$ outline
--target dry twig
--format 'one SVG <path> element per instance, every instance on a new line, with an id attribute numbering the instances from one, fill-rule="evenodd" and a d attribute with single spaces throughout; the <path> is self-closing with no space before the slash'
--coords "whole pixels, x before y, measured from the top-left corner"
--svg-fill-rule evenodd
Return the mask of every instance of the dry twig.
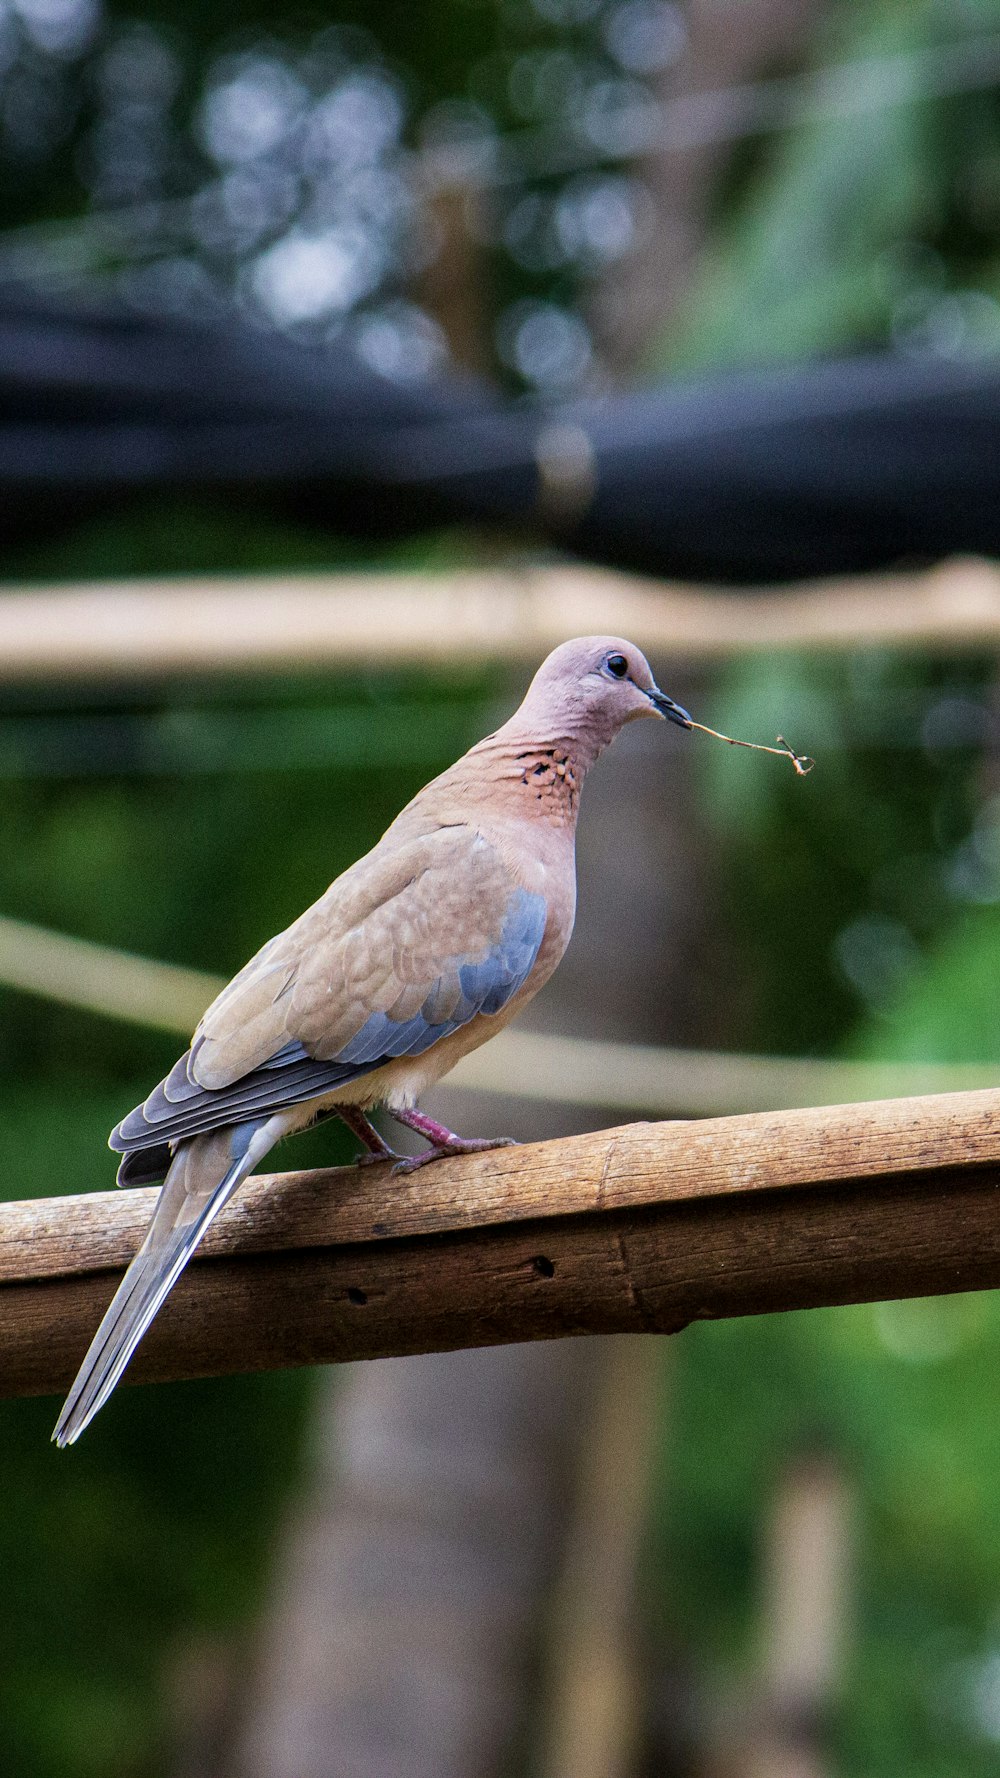
<path id="1" fill-rule="evenodd" d="M 738 739 L 724 734 L 694 720 L 690 720 L 690 727 L 731 745 L 764 752 L 790 758 L 797 776 L 805 776 L 812 770 L 815 762 L 811 757 L 797 753 L 782 735 L 776 737 L 778 745 L 774 747 Z"/>

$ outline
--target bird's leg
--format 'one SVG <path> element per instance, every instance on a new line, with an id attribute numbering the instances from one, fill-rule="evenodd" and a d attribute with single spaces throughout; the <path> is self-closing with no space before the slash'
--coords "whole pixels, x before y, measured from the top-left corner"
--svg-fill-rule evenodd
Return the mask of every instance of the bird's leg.
<path id="1" fill-rule="evenodd" d="M 360 1166 L 390 1160 L 398 1163 L 406 1159 L 397 1154 L 385 1141 L 361 1109 L 352 1105 L 338 1105 L 334 1111 L 363 1145 L 366 1152 L 358 1157 L 356 1164 Z"/>
<path id="2" fill-rule="evenodd" d="M 431 1144 L 430 1150 L 418 1156 L 407 1157 L 397 1162 L 393 1173 L 409 1173 L 433 1160 L 456 1154 L 480 1152 L 496 1148 L 514 1145 L 511 1138 L 464 1138 L 425 1114 L 413 1109 L 389 1109 L 389 1114 L 398 1122 L 426 1138 Z"/>

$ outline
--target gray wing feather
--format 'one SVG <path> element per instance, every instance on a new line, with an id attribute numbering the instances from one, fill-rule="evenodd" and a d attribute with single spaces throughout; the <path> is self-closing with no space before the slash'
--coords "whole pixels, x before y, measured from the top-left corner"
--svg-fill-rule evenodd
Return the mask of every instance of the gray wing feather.
<path id="1" fill-rule="evenodd" d="M 544 897 L 519 888 L 512 895 L 500 938 L 484 960 L 468 962 L 452 958 L 449 969 L 457 972 L 461 995 L 444 1019 L 435 1016 L 442 993 L 442 976 L 431 985 L 419 1013 L 397 1021 L 381 1010 L 372 1014 L 334 1059 L 318 1061 L 296 1039 L 286 1043 L 266 1063 L 225 1088 L 205 1089 L 191 1074 L 198 1047 L 197 1040 L 150 1096 L 118 1125 L 108 1141 L 113 1150 L 127 1155 L 138 1150 L 160 1148 L 222 1126 L 247 1121 L 320 1096 L 401 1056 L 420 1054 L 480 1014 L 497 1014 L 525 982 L 540 949 L 548 911 Z M 134 1177 L 126 1167 L 124 1178 Z"/>
<path id="2" fill-rule="evenodd" d="M 318 1060 L 310 1057 L 299 1043 L 293 1053 L 288 1053 L 280 1067 L 261 1067 L 224 1089 L 209 1089 L 192 1080 L 185 1098 L 168 1099 L 162 1085 L 122 1121 L 109 1138 L 110 1147 L 120 1153 L 175 1141 L 224 1125 L 246 1121 L 251 1117 L 308 1100 L 367 1070 Z M 176 1066 L 189 1066 L 197 1052 L 197 1044 Z"/>

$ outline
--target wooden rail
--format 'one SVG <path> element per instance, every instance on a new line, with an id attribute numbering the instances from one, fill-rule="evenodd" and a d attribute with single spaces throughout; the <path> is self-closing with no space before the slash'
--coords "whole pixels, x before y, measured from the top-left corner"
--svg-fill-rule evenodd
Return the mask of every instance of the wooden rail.
<path id="1" fill-rule="evenodd" d="M 592 1333 L 677 1331 L 692 1320 L 989 1287 L 1000 1285 L 1000 1091 L 988 1091 L 680 1123 L 640 1124 L 548 1143 L 444 1161 L 399 1180 L 382 1167 L 318 1171 L 253 1179 L 224 1213 L 143 1344 L 128 1376 L 141 1382 Z M 153 1191 L 135 1190 L 0 1205 L 0 1394 L 52 1392 L 67 1386 L 150 1214 Z"/>
<path id="2" fill-rule="evenodd" d="M 588 632 L 624 634 L 658 658 L 709 660 L 746 652 L 856 648 L 871 644 L 958 649 L 995 645 L 1000 635 L 1000 570 L 981 560 L 956 560 L 927 572 L 830 580 L 779 591 L 739 592 L 666 583 L 579 565 L 409 573 L 194 576 L 34 587 L 0 585 L 0 684 L 43 679 L 78 680 L 303 670 L 458 665 L 502 659 L 533 666 L 553 646 L 570 636 Z"/>

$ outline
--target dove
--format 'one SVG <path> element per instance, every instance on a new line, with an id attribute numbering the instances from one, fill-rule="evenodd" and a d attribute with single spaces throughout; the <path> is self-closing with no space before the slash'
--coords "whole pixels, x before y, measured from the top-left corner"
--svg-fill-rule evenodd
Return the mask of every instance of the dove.
<path id="1" fill-rule="evenodd" d="M 505 1145 L 506 1138 L 462 1138 L 416 1108 L 421 1095 L 469 1052 L 500 1031 L 544 985 L 563 956 L 573 928 L 576 898 L 575 836 L 581 792 L 589 769 L 626 723 L 649 716 L 690 728 L 688 713 L 658 688 L 643 653 L 620 637 L 592 636 L 563 643 L 542 662 L 516 714 L 415 795 L 369 853 L 344 872 L 288 929 L 268 941 L 207 1009 L 184 1057 L 110 1136 L 123 1186 L 163 1181 L 149 1229 L 90 1345 L 52 1435 L 60 1448 L 73 1443 L 107 1401 L 145 1333 L 207 1230 L 242 1182 L 280 1140 L 320 1119 L 338 1116 L 361 1144 L 363 1162 L 385 1162 L 401 1173 L 443 1157 Z M 397 1156 L 368 1119 L 376 1105 L 430 1143 L 419 1156 Z"/>

